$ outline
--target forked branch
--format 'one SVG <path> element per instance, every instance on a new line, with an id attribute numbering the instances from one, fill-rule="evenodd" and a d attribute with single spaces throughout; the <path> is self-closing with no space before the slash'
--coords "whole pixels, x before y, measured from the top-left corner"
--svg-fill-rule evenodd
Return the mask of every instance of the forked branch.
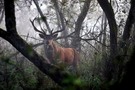
<path id="1" fill-rule="evenodd" d="M 44 15 L 40 8 L 38 4 L 38 1 L 37 0 L 33 0 L 33 1 L 35 4 L 40 15 L 47 28 L 50 34 L 51 30 L 51 29 L 46 19 L 46 15 L 45 17 Z"/>

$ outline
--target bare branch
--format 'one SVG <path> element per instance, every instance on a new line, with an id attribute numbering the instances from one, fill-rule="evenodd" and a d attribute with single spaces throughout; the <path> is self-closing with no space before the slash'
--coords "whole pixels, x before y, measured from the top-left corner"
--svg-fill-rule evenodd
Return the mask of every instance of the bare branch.
<path id="1" fill-rule="evenodd" d="M 95 28 L 95 26 L 96 26 L 98 22 L 101 17 L 102 16 L 99 16 L 96 21 L 96 22 L 93 27 L 93 32 Z"/>
<path id="2" fill-rule="evenodd" d="M 92 47 L 98 52 L 100 52 L 97 48 L 93 46 L 90 42 L 86 41 L 86 43 L 87 43 Z"/>
<path id="3" fill-rule="evenodd" d="M 62 36 L 55 38 L 57 39 L 55 40 L 60 39 L 71 37 L 74 38 L 73 34 L 75 33 L 73 32 L 71 33 L 66 36 Z"/>
<path id="4" fill-rule="evenodd" d="M 38 4 L 38 1 L 37 0 L 33 0 L 35 4 L 40 15 L 47 28 L 50 34 L 51 30 L 51 29 L 47 21 L 46 16 L 44 16 L 44 15 L 40 8 Z"/>
<path id="5" fill-rule="evenodd" d="M 54 2 L 54 6 L 56 10 L 56 11 L 58 14 L 61 22 L 62 28 L 63 29 L 64 29 L 65 31 L 66 27 L 64 20 L 64 16 L 60 9 L 58 4 L 58 0 L 52 0 L 53 4 Z"/>

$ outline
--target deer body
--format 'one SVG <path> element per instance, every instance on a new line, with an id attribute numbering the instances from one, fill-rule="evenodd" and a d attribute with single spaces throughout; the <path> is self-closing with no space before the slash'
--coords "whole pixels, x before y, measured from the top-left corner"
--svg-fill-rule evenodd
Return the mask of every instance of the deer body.
<path id="1" fill-rule="evenodd" d="M 42 39 L 43 37 L 44 43 L 45 53 L 47 57 L 50 61 L 51 64 L 57 64 L 55 63 L 59 64 L 57 63 L 61 64 L 59 63 L 64 63 L 64 65 L 69 65 L 73 66 L 73 69 L 76 70 L 77 70 L 77 65 L 79 61 L 79 55 L 77 51 L 75 49 L 71 48 L 65 48 L 59 45 L 54 41 L 53 42 L 53 38 L 56 38 L 57 36 L 57 34 L 56 34 L 52 36 L 44 36 L 43 34 L 39 34 Z"/>
<path id="2" fill-rule="evenodd" d="M 62 30 L 54 32 L 51 31 L 49 35 L 47 35 L 45 31 L 42 29 L 42 31 L 38 30 L 34 25 L 34 21 L 35 19 L 32 21 L 31 22 L 33 26 L 35 31 L 39 32 L 39 36 L 43 39 L 45 52 L 46 56 L 50 62 L 48 63 L 54 64 L 60 62 L 70 65 L 72 65 L 75 70 L 77 70 L 77 65 L 80 59 L 79 56 L 78 52 L 74 49 L 72 48 L 65 48 L 57 44 L 54 40 L 54 38 L 55 40 L 58 34 L 57 33 L 62 31 Z"/>
<path id="3" fill-rule="evenodd" d="M 45 51 L 46 51 L 47 58 L 51 60 L 53 61 L 51 62 L 55 61 L 52 59 L 58 59 L 62 61 L 62 62 L 66 62 L 68 64 L 72 64 L 72 63 L 74 59 L 74 55 L 75 57 L 74 53 L 75 53 L 73 48 L 65 48 L 60 46 L 55 42 L 53 40 L 51 46 L 53 50 L 52 51 L 49 47 L 47 50 L 47 47 Z"/>

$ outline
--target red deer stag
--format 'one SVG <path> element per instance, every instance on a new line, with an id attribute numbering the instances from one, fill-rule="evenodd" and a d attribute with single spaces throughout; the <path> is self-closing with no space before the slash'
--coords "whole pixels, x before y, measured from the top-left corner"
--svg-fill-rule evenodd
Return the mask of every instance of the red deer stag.
<path id="1" fill-rule="evenodd" d="M 36 31 L 40 33 L 39 35 L 43 40 L 45 51 L 45 53 L 47 57 L 51 63 L 52 64 L 58 63 L 55 61 L 62 60 L 59 62 L 63 62 L 65 64 L 72 65 L 74 70 L 77 71 L 77 65 L 80 59 L 79 56 L 79 54 L 75 49 L 71 48 L 65 48 L 57 44 L 57 43 L 53 40 L 57 38 L 58 32 L 60 32 L 63 30 L 56 31 L 54 32 L 50 31 L 52 32 L 48 35 L 44 32 L 46 31 L 41 30 L 43 31 L 38 30 L 34 25 L 34 19 L 32 23 L 32 20 L 31 22 L 35 30 Z"/>

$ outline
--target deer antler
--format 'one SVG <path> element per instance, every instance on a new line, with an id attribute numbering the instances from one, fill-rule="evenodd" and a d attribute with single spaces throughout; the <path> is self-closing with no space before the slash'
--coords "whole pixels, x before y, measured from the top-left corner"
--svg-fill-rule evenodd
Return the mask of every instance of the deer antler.
<path id="1" fill-rule="evenodd" d="M 51 35 L 53 35 L 57 33 L 61 32 L 65 29 L 63 29 L 53 32 L 53 28 L 51 31 Z"/>
<path id="2" fill-rule="evenodd" d="M 32 20 L 30 20 L 31 23 L 35 31 L 46 35 L 45 31 L 42 29 L 41 28 L 42 31 L 39 30 L 35 27 L 34 22 L 36 18 L 36 17 Z"/>
<path id="3" fill-rule="evenodd" d="M 36 17 L 32 20 L 30 20 L 31 23 L 35 31 L 45 35 L 47 35 L 45 31 L 41 28 L 41 30 L 37 29 L 35 25 L 34 24 L 35 19 L 36 21 Z M 53 35 L 63 31 L 64 29 L 59 30 L 55 31 L 53 29 L 50 31 L 50 35 Z M 39 24 L 40 24 L 40 23 L 39 22 Z M 41 26 L 40 25 L 40 27 L 41 27 Z M 53 33 L 53 31 L 54 31 L 54 32 Z"/>

